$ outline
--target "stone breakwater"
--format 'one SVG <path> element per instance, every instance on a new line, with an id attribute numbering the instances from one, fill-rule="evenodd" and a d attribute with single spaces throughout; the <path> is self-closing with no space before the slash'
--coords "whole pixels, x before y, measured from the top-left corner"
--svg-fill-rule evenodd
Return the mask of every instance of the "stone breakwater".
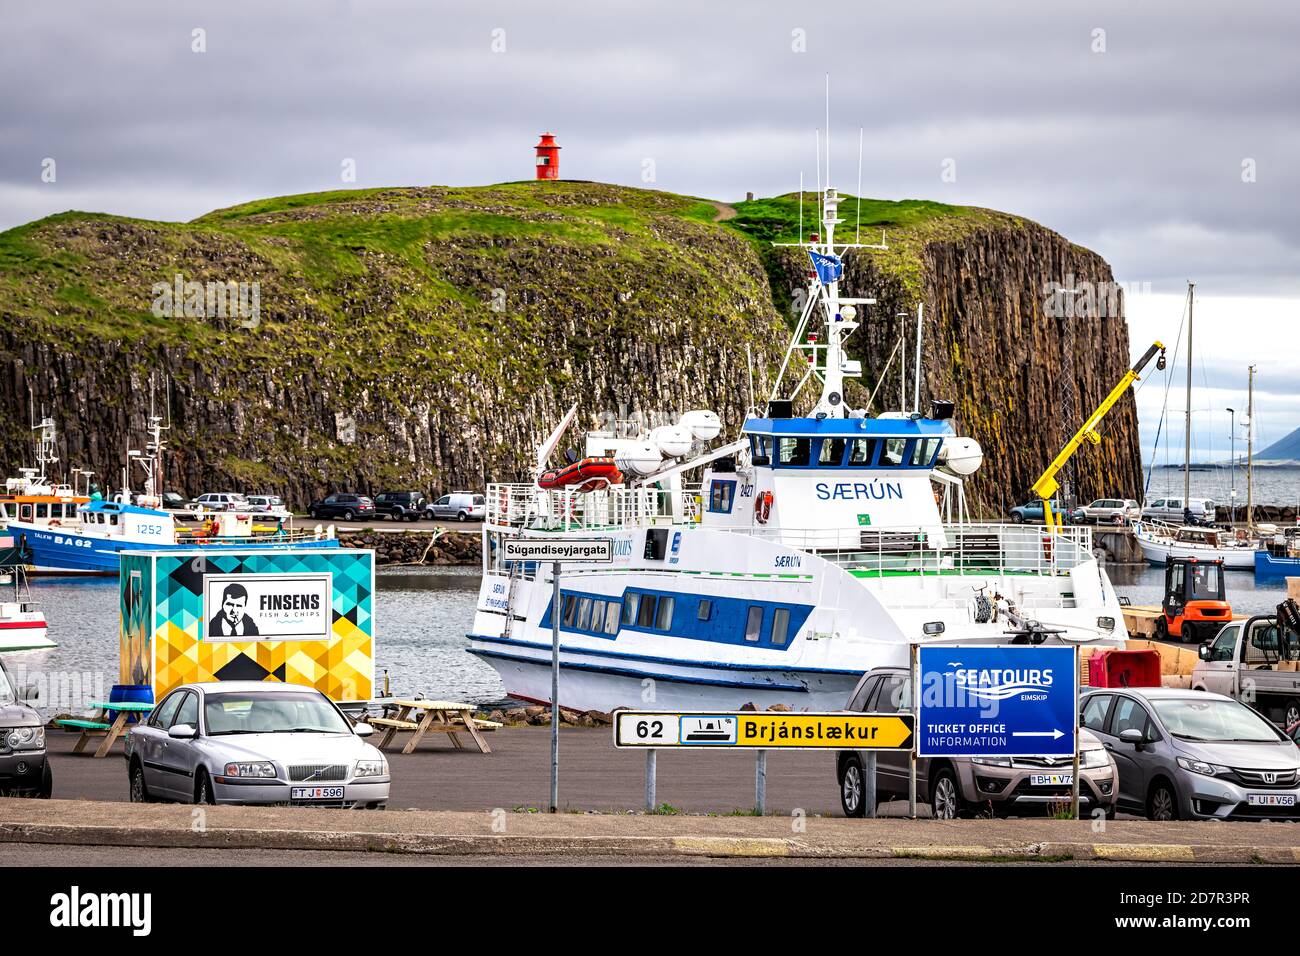
<path id="1" fill-rule="evenodd" d="M 481 538 L 477 531 L 469 532 L 454 531 L 441 534 L 434 540 L 434 531 L 418 531 L 386 532 L 368 529 L 359 531 L 341 532 L 339 536 L 340 545 L 345 548 L 372 549 L 376 552 L 376 566 L 426 565 L 431 566 L 476 566 L 480 564 Z"/>

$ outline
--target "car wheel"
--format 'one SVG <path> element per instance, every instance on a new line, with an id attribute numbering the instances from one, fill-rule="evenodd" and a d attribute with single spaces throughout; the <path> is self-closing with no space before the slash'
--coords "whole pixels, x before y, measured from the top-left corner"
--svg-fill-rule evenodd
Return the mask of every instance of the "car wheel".
<path id="1" fill-rule="evenodd" d="M 1300 721 L 1300 699 L 1292 698 L 1286 702 L 1284 713 L 1283 727 L 1288 728 Z"/>
<path id="2" fill-rule="evenodd" d="M 937 773 L 931 785 L 930 805 L 933 818 L 943 820 L 953 820 L 965 815 L 965 809 L 956 775 L 950 767 L 943 767 Z"/>
<path id="3" fill-rule="evenodd" d="M 129 800 L 133 803 L 148 803 L 153 801 L 147 787 L 142 767 L 139 762 L 132 762 L 129 773 Z"/>
<path id="4" fill-rule="evenodd" d="M 352 521 L 354 518 L 354 512 L 349 509 L 344 511 L 343 516 L 343 520 L 348 521 Z"/>
<path id="5" fill-rule="evenodd" d="M 846 817 L 861 818 L 866 815 L 865 800 L 864 773 L 859 757 L 851 756 L 845 760 L 840 779 L 840 792 L 842 807 Z"/>
<path id="6" fill-rule="evenodd" d="M 1011 519 L 1012 523 L 1019 524 L 1023 523 L 1025 519 L 1021 513 L 1017 512 L 1011 512 Z"/>
<path id="7" fill-rule="evenodd" d="M 457 516 L 457 521 L 464 522 L 468 520 L 468 515 L 465 511 L 460 511 Z"/>
<path id="8" fill-rule="evenodd" d="M 317 519 L 320 517 L 316 509 L 312 508 L 308 511 L 309 516 L 313 519 Z"/>
<path id="9" fill-rule="evenodd" d="M 1147 805 L 1147 818 L 1154 821 L 1171 821 L 1179 819 L 1177 796 L 1173 786 L 1166 781 L 1160 780 L 1154 785 L 1149 795 Z"/>
<path id="10" fill-rule="evenodd" d="M 194 803 L 210 805 L 215 804 L 215 796 L 209 776 L 205 769 L 200 768 L 197 773 L 196 777 L 195 794 Z"/>

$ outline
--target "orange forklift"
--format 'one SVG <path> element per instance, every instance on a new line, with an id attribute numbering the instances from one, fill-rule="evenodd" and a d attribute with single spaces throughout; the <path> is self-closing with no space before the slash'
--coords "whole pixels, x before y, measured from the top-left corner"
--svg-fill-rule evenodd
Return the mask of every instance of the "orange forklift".
<path id="1" fill-rule="evenodd" d="M 1173 638 L 1183 642 L 1202 642 L 1212 639 L 1221 627 L 1232 620 L 1231 608 L 1225 597 L 1224 571 L 1222 559 L 1209 560 L 1185 557 L 1170 557 L 1166 565 L 1165 586 L 1161 615 L 1155 622 L 1156 638 L 1163 641 Z"/>

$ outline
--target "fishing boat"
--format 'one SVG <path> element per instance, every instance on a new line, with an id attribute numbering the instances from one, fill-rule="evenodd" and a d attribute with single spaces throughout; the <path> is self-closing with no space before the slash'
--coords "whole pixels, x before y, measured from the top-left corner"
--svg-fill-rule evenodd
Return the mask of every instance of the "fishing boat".
<path id="1" fill-rule="evenodd" d="M 116 575 L 122 552 L 196 549 L 211 552 L 269 549 L 337 547 L 333 526 L 296 531 L 290 519 L 231 512 L 214 513 L 200 526 L 192 528 L 179 524 L 174 514 L 161 508 L 162 467 L 164 448 L 162 417 L 151 412 L 148 426 L 150 439 L 145 452 L 129 451 L 121 490 L 110 500 L 88 500 L 78 506 L 74 516 L 55 522 L 9 520 L 7 529 L 30 550 L 35 567 L 45 573 L 83 573 Z M 131 492 L 131 463 L 144 470 L 143 493 Z M 268 524 L 255 524 L 258 517 L 269 520 Z"/>
<path id="2" fill-rule="evenodd" d="M 74 521 L 79 506 L 91 500 L 89 494 L 81 494 L 67 484 L 57 482 L 49 475 L 58 460 L 55 453 L 57 432 L 53 418 L 43 417 L 39 423 L 32 425 L 35 435 L 36 463 L 34 467 L 20 468 L 18 477 L 6 478 L 0 497 L 0 531 L 15 521 L 42 527 L 58 527 L 64 523 Z"/>
<path id="3" fill-rule="evenodd" d="M 597 488 L 542 486 L 538 481 L 577 414 L 574 405 L 536 450 L 532 482 L 489 484 L 483 536 L 483 578 L 468 649 L 496 669 L 511 697 L 551 702 L 552 566 L 503 558 L 505 539 L 610 539 L 613 562 L 564 564 L 559 601 L 559 702 L 568 708 L 607 712 L 619 707 L 841 709 L 862 672 L 882 665 L 907 665 L 912 643 L 1119 645 L 1127 638 L 1119 601 L 1092 551 L 1090 528 L 981 524 L 967 520 L 963 486 L 984 460 L 979 444 L 954 430 L 952 402 L 934 400 L 920 410 L 922 312 L 918 308 L 915 383 L 909 403 L 901 370 L 900 407 L 875 415 L 845 402 L 844 381 L 862 376 L 861 364 L 845 355 L 845 341 L 860 326 L 859 313 L 875 300 L 841 296 L 842 254 L 863 244 L 835 242 L 840 197 L 829 184 L 820 195 L 823 232 L 794 244 L 811 258 L 807 299 L 769 398 L 749 411 L 735 438 L 718 444 L 722 423 L 713 411 L 698 409 L 645 434 L 632 423 L 584 433 L 582 456 L 614 458 L 624 481 Z"/>
<path id="4" fill-rule="evenodd" d="M 0 652 L 53 648 L 57 644 L 49 639 L 46 619 L 38 603 L 32 598 L 26 577 L 26 566 L 32 557 L 13 535 L 0 532 Z"/>

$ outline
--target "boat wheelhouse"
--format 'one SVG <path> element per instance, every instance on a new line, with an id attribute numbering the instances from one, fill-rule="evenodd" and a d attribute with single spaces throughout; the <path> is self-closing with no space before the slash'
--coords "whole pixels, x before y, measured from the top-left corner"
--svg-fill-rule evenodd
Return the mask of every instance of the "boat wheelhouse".
<path id="1" fill-rule="evenodd" d="M 829 187 L 821 197 L 826 240 L 800 244 L 813 263 L 805 306 L 766 406 L 749 410 L 736 440 L 711 448 L 722 427 L 716 413 L 697 409 L 649 431 L 626 423 L 584 435 L 583 454 L 614 459 L 623 480 L 546 488 L 538 480 L 577 414 L 575 405 L 538 448 L 532 482 L 489 485 L 483 537 L 483 580 L 468 649 L 498 670 L 508 694 L 549 703 L 553 612 L 551 566 L 503 559 L 502 540 L 513 537 L 603 537 L 612 540 L 612 563 L 565 564 L 559 607 L 559 702 L 566 707 L 607 712 L 620 707 L 841 709 L 864 670 L 907 663 L 913 643 L 1055 643 L 1121 646 L 1126 637 L 1119 601 L 1092 551 L 1091 530 L 977 523 L 967 520 L 963 481 L 983 462 L 980 446 L 954 429 L 952 403 L 936 399 L 921 413 L 919 368 L 910 404 L 875 415 L 847 404 L 843 383 L 861 375 L 860 362 L 847 358 L 842 342 L 858 328 L 857 312 L 875 300 L 839 296 L 840 253 L 861 246 L 833 242 L 839 196 Z M 810 381 L 821 388 L 808 414 L 794 414 Z"/>

